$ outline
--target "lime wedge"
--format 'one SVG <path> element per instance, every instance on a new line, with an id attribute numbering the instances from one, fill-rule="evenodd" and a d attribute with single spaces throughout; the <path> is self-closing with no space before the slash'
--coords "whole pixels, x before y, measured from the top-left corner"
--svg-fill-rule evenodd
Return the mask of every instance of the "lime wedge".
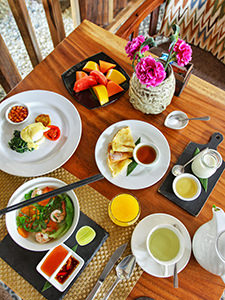
<path id="1" fill-rule="evenodd" d="M 95 238 L 96 234 L 95 230 L 89 226 L 84 226 L 80 228 L 76 234 L 76 238 L 75 236 L 77 242 L 80 246 L 84 246 L 88 244 Z"/>

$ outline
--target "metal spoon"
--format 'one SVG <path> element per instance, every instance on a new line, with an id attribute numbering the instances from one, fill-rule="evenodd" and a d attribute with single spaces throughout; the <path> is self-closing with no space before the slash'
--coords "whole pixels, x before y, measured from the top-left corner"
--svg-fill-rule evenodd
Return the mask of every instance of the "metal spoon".
<path id="1" fill-rule="evenodd" d="M 177 267 L 177 263 L 175 263 L 174 268 L 173 282 L 174 288 L 178 288 L 178 278 Z"/>
<path id="2" fill-rule="evenodd" d="M 171 171 L 174 176 L 178 176 L 184 173 L 185 172 L 185 168 L 188 164 L 201 155 L 208 150 L 208 147 L 206 148 L 200 152 L 187 162 L 183 165 L 174 165 Z"/>
<path id="3" fill-rule="evenodd" d="M 136 263 L 136 259 L 133 255 L 129 255 L 123 259 L 117 266 L 116 269 L 117 277 L 113 284 L 112 284 L 110 288 L 103 299 L 104 300 L 108 299 L 108 298 L 114 289 L 121 280 L 125 279 L 129 279 L 132 274 L 134 268 Z"/>
<path id="4" fill-rule="evenodd" d="M 208 116 L 201 117 L 189 118 L 185 118 L 181 116 L 176 116 L 177 115 L 169 117 L 172 118 L 176 119 L 180 121 L 195 120 L 199 120 L 206 121 L 210 120 L 210 117 Z"/>

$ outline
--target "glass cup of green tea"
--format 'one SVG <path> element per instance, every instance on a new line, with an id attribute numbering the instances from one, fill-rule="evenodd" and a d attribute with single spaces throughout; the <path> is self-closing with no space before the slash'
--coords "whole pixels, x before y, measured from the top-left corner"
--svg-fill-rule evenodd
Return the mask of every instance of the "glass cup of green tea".
<path id="1" fill-rule="evenodd" d="M 201 185 L 199 180 L 198 179 L 198 178 L 193 175 L 188 173 L 184 173 L 176 177 L 175 178 L 172 185 L 173 190 L 176 196 L 180 199 L 186 201 L 192 201 L 198 198 L 201 192 Z"/>
<path id="2" fill-rule="evenodd" d="M 145 167 L 150 167 L 155 166 L 158 162 L 159 160 L 160 152 L 158 148 L 155 144 L 151 143 L 140 143 L 134 148 L 133 153 L 133 157 L 136 162 L 137 163 L 142 166 Z"/>
<path id="3" fill-rule="evenodd" d="M 165 266 L 164 277 L 168 276 L 168 267 L 178 262 L 182 257 L 184 253 L 185 245 L 184 239 L 180 231 L 174 226 L 170 224 L 162 224 L 154 227 L 149 233 L 147 237 L 146 242 L 147 250 L 152 259 L 161 265 Z"/>

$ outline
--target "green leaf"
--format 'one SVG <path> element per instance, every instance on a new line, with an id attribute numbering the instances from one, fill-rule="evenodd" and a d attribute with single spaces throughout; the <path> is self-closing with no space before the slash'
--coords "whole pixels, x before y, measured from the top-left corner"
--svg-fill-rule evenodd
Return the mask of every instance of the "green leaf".
<path id="1" fill-rule="evenodd" d="M 138 164 L 135 162 L 133 158 L 132 157 L 132 162 L 128 165 L 127 170 L 127 175 L 126 173 L 127 176 L 135 169 Z M 138 145 L 141 141 L 141 137 L 139 137 L 137 141 L 136 140 L 135 145 Z"/>
<path id="2" fill-rule="evenodd" d="M 51 283 L 47 281 L 46 281 L 41 291 L 43 292 L 51 287 L 52 287 Z"/>
<path id="3" fill-rule="evenodd" d="M 141 137 L 139 137 L 137 141 L 136 140 L 135 145 L 138 145 L 141 141 Z"/>
<path id="4" fill-rule="evenodd" d="M 127 175 L 126 173 L 127 176 L 130 175 L 131 172 L 135 169 L 138 164 L 133 160 L 128 166 L 127 169 Z"/>
<path id="5" fill-rule="evenodd" d="M 76 252 L 78 245 L 77 243 L 76 245 L 71 248 L 74 252 Z"/>
<path id="6" fill-rule="evenodd" d="M 208 184 L 208 178 L 199 178 L 198 176 L 198 178 L 200 181 L 205 191 L 206 192 L 207 192 Z M 200 149 L 197 147 L 194 153 L 194 157 L 196 155 L 200 152 Z"/>

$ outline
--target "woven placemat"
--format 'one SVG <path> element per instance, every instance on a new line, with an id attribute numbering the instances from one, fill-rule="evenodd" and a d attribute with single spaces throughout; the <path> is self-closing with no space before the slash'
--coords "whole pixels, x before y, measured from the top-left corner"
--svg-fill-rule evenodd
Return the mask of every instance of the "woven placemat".
<path id="1" fill-rule="evenodd" d="M 107 214 L 108 202 L 109 200 L 89 186 L 84 186 L 75 190 L 77 196 L 79 201 L 81 211 L 85 213 L 90 218 L 105 229 L 110 234 L 107 240 L 99 250 L 94 258 L 82 273 L 64 298 L 66 300 L 81 300 L 85 299 L 95 284 L 104 267 L 112 254 L 116 249 L 120 245 L 128 242 L 128 246 L 123 256 L 130 254 L 130 241 L 135 225 L 127 227 L 120 227 L 111 222 Z M 40 300 L 45 299 L 41 294 L 18 274 L 6 263 L 0 258 L 0 279 L 4 282 L 20 296 L 24 300 Z M 1 184 L 0 195 L 0 208 L 5 207 L 14 191 L 22 184 L 33 178 L 25 178 L 10 175 L 0 171 L 0 180 Z M 108 299 L 112 299 L 122 300 L 126 299 L 143 272 L 139 266 L 136 266 L 132 276 L 129 281 L 121 281 Z M 62 168 L 60 168 L 45 176 L 57 178 L 68 184 L 78 180 L 75 176 Z M 109 287 L 112 284 L 116 277 L 115 268 L 114 268 L 104 282 L 100 290 L 95 298 L 99 300 L 103 298 Z M 2 240 L 7 233 L 5 225 L 5 219 L 3 216 L 0 220 L 0 239 Z"/>

